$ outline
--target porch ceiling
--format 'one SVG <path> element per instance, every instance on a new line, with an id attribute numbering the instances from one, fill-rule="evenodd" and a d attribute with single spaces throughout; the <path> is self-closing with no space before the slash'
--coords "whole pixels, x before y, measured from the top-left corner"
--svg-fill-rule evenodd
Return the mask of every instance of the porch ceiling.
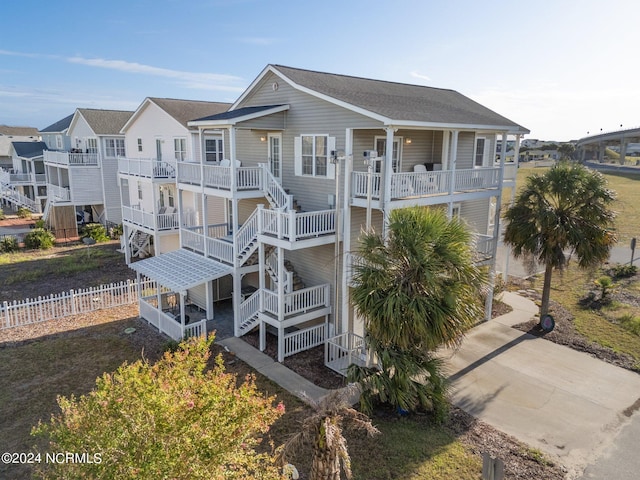
<path id="1" fill-rule="evenodd" d="M 220 278 L 233 272 L 233 268 L 203 256 L 187 250 L 179 249 L 130 264 L 131 268 L 138 273 L 156 281 L 160 284 L 176 292 L 181 292 L 206 282 Z"/>

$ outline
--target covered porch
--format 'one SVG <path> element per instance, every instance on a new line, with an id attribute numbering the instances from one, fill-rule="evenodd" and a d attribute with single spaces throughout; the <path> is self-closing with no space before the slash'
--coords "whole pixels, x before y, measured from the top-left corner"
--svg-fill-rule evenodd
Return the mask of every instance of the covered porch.
<path id="1" fill-rule="evenodd" d="M 137 262 L 129 266 L 137 273 L 139 281 L 141 276 L 155 281 L 155 288 L 140 292 L 139 302 L 140 316 L 173 339 L 178 341 L 191 336 L 205 336 L 207 332 L 207 321 L 214 318 L 213 303 L 212 281 L 233 273 L 233 268 L 183 249 L 179 249 L 171 252 Z M 204 284 L 206 295 L 205 305 L 200 305 L 190 301 L 189 290 Z"/>

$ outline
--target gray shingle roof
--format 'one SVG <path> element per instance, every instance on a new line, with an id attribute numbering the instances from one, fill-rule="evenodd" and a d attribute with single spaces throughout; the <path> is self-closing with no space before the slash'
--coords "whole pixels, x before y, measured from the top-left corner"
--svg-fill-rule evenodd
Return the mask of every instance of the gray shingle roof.
<path id="1" fill-rule="evenodd" d="M 225 120 L 227 120 L 241 117 L 265 111 L 278 107 L 283 105 L 267 105 L 265 106 L 261 106 L 243 107 L 232 111 L 228 111 L 221 113 L 201 118 L 196 119 L 193 121 Z"/>
<path id="2" fill-rule="evenodd" d="M 70 125 L 73 118 L 74 114 L 72 114 L 46 127 L 39 132 L 44 133 L 57 133 L 65 131 Z"/>
<path id="3" fill-rule="evenodd" d="M 43 155 L 43 151 L 47 148 L 46 142 L 12 142 L 13 147 L 19 157 L 30 158 L 38 157 Z"/>
<path id="4" fill-rule="evenodd" d="M 272 65 L 273 68 L 298 85 L 338 100 L 380 115 L 392 120 L 444 124 L 451 124 L 497 126 L 527 130 L 514 122 L 453 90 L 362 78 L 300 69 L 279 65 Z"/>
<path id="5" fill-rule="evenodd" d="M 162 98 L 148 97 L 151 100 L 170 115 L 183 126 L 188 127 L 187 123 L 192 120 L 206 116 L 214 115 L 222 112 L 226 112 L 231 105 L 230 103 L 185 100 Z"/>
<path id="6" fill-rule="evenodd" d="M 37 128 L 31 127 L 18 126 L 14 126 L 0 125 L 0 135 L 13 136 L 22 136 L 27 137 L 32 136 L 37 138 L 39 135 Z"/>
<path id="7" fill-rule="evenodd" d="M 91 109 L 86 109 L 82 108 L 77 110 L 86 120 L 93 131 L 97 135 L 119 135 L 122 128 L 134 112 L 130 111 L 107 110 Z"/>

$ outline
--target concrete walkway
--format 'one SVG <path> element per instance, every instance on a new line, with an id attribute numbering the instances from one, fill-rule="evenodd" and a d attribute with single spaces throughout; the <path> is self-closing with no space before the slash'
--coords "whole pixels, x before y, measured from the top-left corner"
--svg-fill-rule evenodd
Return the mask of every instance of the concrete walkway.
<path id="1" fill-rule="evenodd" d="M 442 351 L 442 356 L 446 359 L 452 385 L 452 400 L 454 404 L 487 423 L 552 456 L 568 469 L 569 478 L 574 478 L 610 444 L 628 419 L 626 415 L 640 396 L 640 375 L 611 365 L 590 356 L 516 330 L 510 326 L 529 320 L 538 310 L 531 301 L 512 293 L 506 293 L 503 300 L 514 307 L 514 311 L 470 330 L 459 349 Z"/>

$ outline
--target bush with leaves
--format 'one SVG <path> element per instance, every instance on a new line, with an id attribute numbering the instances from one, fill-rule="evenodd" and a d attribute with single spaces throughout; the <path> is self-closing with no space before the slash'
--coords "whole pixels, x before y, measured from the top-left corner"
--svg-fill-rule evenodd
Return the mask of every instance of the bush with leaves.
<path id="1" fill-rule="evenodd" d="M 48 249 L 53 247 L 55 243 L 55 236 L 49 231 L 45 229 L 41 228 L 35 228 L 25 235 L 24 240 L 25 247 L 29 249 Z"/>
<path id="2" fill-rule="evenodd" d="M 104 226 L 98 223 L 91 223 L 85 225 L 81 234 L 81 238 L 91 238 L 97 242 L 105 242 L 109 240 Z"/>
<path id="3" fill-rule="evenodd" d="M 637 266 L 630 264 L 616 264 L 611 267 L 609 273 L 613 278 L 618 279 L 633 277 L 637 274 Z"/>
<path id="4" fill-rule="evenodd" d="M 183 343 L 176 352 L 167 352 L 154 366 L 143 360 L 120 366 L 116 372 L 98 377 L 94 391 L 80 397 L 58 398 L 61 413 L 53 416 L 48 423 L 40 423 L 31 433 L 48 438 L 51 452 L 100 453 L 100 463 L 80 463 L 42 464 L 40 474 L 48 478 L 82 479 L 89 478 L 145 479 L 150 478 L 177 478 L 225 480 L 250 478 L 270 480 L 283 478 L 271 455 L 255 452 L 261 437 L 284 412 L 282 404 L 274 405 L 274 397 L 266 397 L 257 390 L 254 377 L 248 376 L 239 386 L 235 375 L 226 373 L 221 357 L 216 358 L 214 366 L 208 370 L 207 364 L 210 354 L 211 339 L 193 338 Z"/>
<path id="5" fill-rule="evenodd" d="M 0 252 L 10 253 L 19 250 L 19 244 L 17 238 L 13 236 L 4 236 L 0 242 Z"/>
<path id="6" fill-rule="evenodd" d="M 4 211 L 1 207 L 0 205 L 0 221 L 5 219 L 6 217 Z"/>
<path id="7" fill-rule="evenodd" d="M 17 216 L 20 218 L 26 219 L 30 219 L 32 217 L 32 213 L 29 209 L 25 207 L 20 207 L 17 212 Z"/>

